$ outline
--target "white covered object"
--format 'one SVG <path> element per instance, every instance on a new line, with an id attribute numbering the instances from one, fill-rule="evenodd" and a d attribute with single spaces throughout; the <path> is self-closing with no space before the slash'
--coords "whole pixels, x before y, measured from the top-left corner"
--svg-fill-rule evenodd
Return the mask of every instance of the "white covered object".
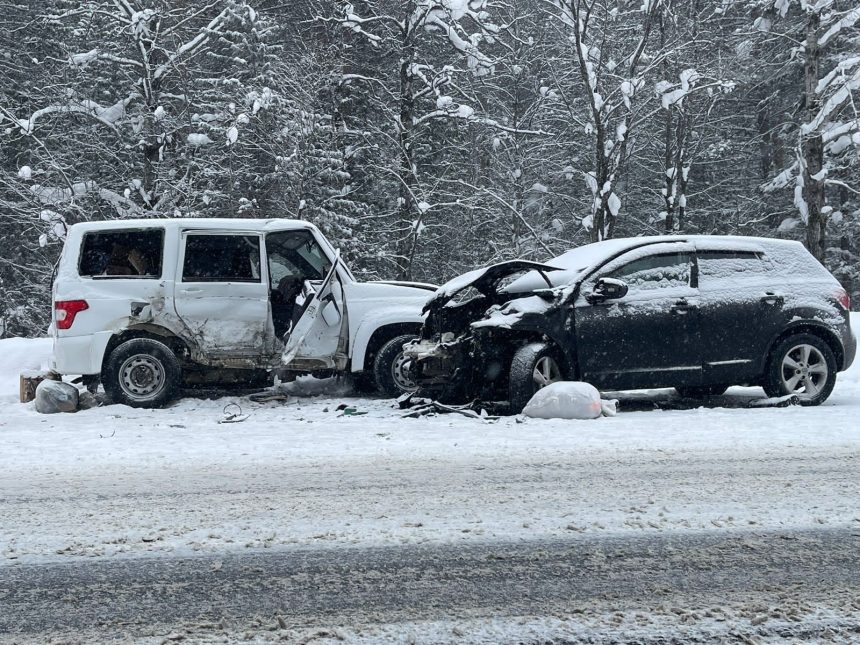
<path id="1" fill-rule="evenodd" d="M 555 382 L 537 391 L 523 410 L 523 414 L 529 417 L 545 419 L 595 419 L 602 415 L 602 404 L 600 394 L 593 385 L 583 382 Z"/>
<path id="2" fill-rule="evenodd" d="M 37 412 L 47 414 L 78 411 L 79 393 L 75 386 L 61 381 L 44 380 L 37 386 L 35 394 L 35 407 Z"/>

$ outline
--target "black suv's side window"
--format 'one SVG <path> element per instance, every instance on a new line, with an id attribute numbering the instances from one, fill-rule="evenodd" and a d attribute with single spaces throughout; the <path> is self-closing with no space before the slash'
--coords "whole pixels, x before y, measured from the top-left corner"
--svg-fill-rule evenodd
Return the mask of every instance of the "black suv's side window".
<path id="1" fill-rule="evenodd" d="M 647 256 L 634 260 L 613 271 L 605 276 L 625 281 L 631 291 L 641 291 L 671 287 L 690 286 L 692 273 L 691 264 L 691 255 L 686 252 L 679 252 Z"/>
<path id="2" fill-rule="evenodd" d="M 747 278 L 768 273 L 770 266 L 766 258 L 760 253 L 749 251 L 711 250 L 713 251 L 699 251 L 697 254 L 700 282 L 704 286 L 724 278 L 731 278 L 733 282 L 738 278 Z"/>
<path id="3" fill-rule="evenodd" d="M 257 283 L 261 282 L 260 237 L 251 235 L 232 234 L 188 234 L 186 238 L 182 277 L 182 282 L 248 282 Z"/>
<path id="4" fill-rule="evenodd" d="M 164 231 L 159 229 L 150 230 L 117 230 L 88 233 L 84 235 L 79 264 L 79 275 L 83 277 L 102 278 L 122 278 L 157 279 L 161 276 L 163 255 Z"/>

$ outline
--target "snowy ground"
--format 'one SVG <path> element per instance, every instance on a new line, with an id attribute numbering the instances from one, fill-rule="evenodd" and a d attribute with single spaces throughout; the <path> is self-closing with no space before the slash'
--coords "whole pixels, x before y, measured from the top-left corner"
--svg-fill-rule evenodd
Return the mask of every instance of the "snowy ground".
<path id="1" fill-rule="evenodd" d="M 703 406 L 679 400 L 668 390 L 622 395 L 619 416 L 589 421 L 502 420 L 492 423 L 451 416 L 404 420 L 390 401 L 355 397 L 335 386 L 306 382 L 291 403 L 254 404 L 238 396 L 216 400 L 184 399 L 166 410 L 148 411 L 111 406 L 70 415 L 39 416 L 31 405 L 17 404 L 17 371 L 38 367 L 51 347 L 43 341 L 0 340 L 0 579 L 4 567 L 136 557 L 243 554 L 257 550 L 354 549 L 379 546 L 480 544 L 551 539 L 589 539 L 601 537 L 820 529 L 860 529 L 860 364 L 840 376 L 831 399 L 820 408 L 746 409 L 747 402 L 763 395 L 757 388 L 734 388 Z M 237 401 L 250 417 L 240 424 L 219 424 L 225 404 Z M 346 417 L 335 409 L 343 402 L 367 414 Z M 427 623 L 429 631 L 451 627 Z"/>
<path id="2" fill-rule="evenodd" d="M 544 537 L 594 532 L 695 530 L 850 525 L 860 522 L 860 483 L 854 475 L 860 463 L 860 368 L 841 374 L 832 398 L 821 408 L 751 409 L 741 407 L 761 390 L 737 388 L 706 406 L 654 411 L 654 404 L 673 402 L 669 390 L 623 397 L 619 416 L 589 421 L 503 420 L 490 424 L 455 416 L 404 420 L 390 401 L 331 394 L 299 397 L 290 403 L 255 404 L 236 396 L 217 400 L 184 399 L 169 409 L 152 411 L 113 406 L 67 415 L 44 416 L 6 396 L 0 417 L 0 484 L 5 521 L 0 524 L 0 562 L 33 562 L 56 558 L 203 552 L 302 545 L 370 545 Z M 240 424 L 219 424 L 225 403 L 237 401 L 251 418 Z M 343 402 L 368 414 L 346 417 L 335 409 Z M 11 357 L 22 341 L 1 341 L 0 353 Z M 38 343 L 27 356 L 33 364 L 42 348 Z"/>

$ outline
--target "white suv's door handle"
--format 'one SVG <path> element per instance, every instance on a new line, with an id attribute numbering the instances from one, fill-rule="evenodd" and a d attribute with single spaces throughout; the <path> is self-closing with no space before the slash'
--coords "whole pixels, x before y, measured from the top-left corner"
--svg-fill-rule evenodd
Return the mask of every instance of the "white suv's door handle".
<path id="1" fill-rule="evenodd" d="M 199 288 L 190 288 L 181 290 L 182 295 L 183 294 L 195 294 L 202 293 L 203 290 Z"/>

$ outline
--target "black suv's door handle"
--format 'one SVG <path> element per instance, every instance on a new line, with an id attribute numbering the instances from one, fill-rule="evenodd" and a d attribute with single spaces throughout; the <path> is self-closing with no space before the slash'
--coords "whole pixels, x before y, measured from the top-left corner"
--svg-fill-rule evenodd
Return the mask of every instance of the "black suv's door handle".
<path id="1" fill-rule="evenodd" d="M 697 309 L 697 306 L 689 303 L 686 299 L 680 299 L 672 305 L 670 309 L 671 313 L 681 315 Z"/>
<path id="2" fill-rule="evenodd" d="M 774 306 L 782 305 L 784 302 L 784 297 L 773 293 L 768 292 L 759 300 L 763 303 Z"/>

